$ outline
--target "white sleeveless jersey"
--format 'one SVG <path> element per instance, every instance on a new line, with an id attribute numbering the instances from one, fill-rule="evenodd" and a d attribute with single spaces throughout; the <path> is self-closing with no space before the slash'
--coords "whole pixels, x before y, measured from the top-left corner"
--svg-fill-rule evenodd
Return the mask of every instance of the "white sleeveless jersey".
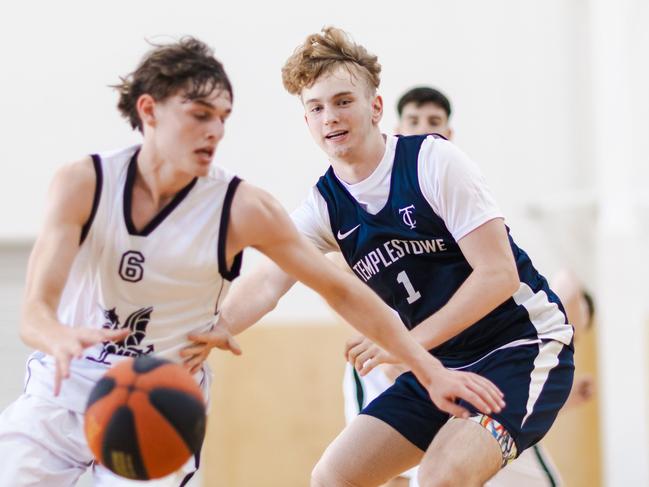
<path id="1" fill-rule="evenodd" d="M 74 410 L 80 394 L 86 398 L 89 389 L 108 367 L 124 357 L 152 354 L 180 363 L 179 351 L 190 343 L 187 337 L 189 333 L 208 331 L 214 322 L 221 303 L 231 282 L 239 273 L 242 255 L 238 254 L 229 270 L 226 263 L 225 242 L 231 204 L 239 179 L 216 168 L 209 177 L 195 179 L 178 193 L 144 228 L 137 230 L 131 220 L 132 191 L 137 169 L 136 160 L 138 147 L 132 147 L 115 153 L 92 156 L 98 180 L 91 217 L 82 232 L 82 242 L 63 293 L 58 312 L 60 321 L 68 326 L 114 329 L 129 329 L 130 335 L 119 343 L 107 342 L 86 350 L 82 359 L 73 361 L 70 379 L 64 380 L 61 400 Z M 52 397 L 53 358 L 38 352 L 33 354 L 28 364 L 27 392 Z"/>

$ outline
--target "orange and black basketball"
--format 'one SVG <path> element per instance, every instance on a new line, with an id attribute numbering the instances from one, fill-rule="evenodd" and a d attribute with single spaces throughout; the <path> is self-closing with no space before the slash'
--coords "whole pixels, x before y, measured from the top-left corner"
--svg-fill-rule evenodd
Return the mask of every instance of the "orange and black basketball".
<path id="1" fill-rule="evenodd" d="M 142 356 L 135 359 L 126 359 L 111 368 L 92 390 L 86 407 L 85 418 L 85 434 L 91 450 L 99 462 L 118 475 L 131 479 L 144 480 L 162 477 L 179 469 L 191 456 L 199 451 L 205 434 L 206 414 L 202 392 L 190 374 L 179 365 L 152 356 Z"/>

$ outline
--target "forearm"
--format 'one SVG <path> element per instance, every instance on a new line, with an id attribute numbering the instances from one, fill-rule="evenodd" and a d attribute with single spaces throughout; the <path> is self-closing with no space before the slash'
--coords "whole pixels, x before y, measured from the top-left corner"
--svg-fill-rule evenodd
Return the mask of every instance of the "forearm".
<path id="1" fill-rule="evenodd" d="M 440 309 L 413 329 L 410 334 L 425 348 L 429 350 L 440 345 L 475 323 L 512 296 L 520 284 L 517 277 L 506 271 L 497 269 L 476 269 L 469 276 L 447 303 Z"/>
<path id="2" fill-rule="evenodd" d="M 356 279 L 351 276 L 339 276 L 340 280 L 346 282 L 338 287 L 334 286 L 333 292 L 323 294 L 329 305 L 337 311 L 342 317 L 362 334 L 369 338 L 409 367 L 420 378 L 430 372 L 430 366 L 441 366 L 440 362 L 435 359 L 410 336 L 402 322 L 379 297 L 368 288 L 361 287 Z"/>
<path id="3" fill-rule="evenodd" d="M 50 353 L 50 345 L 55 337 L 60 333 L 63 326 L 58 320 L 54 309 L 49 305 L 41 301 L 30 300 L 26 300 L 23 306 L 20 325 L 19 334 L 22 341 L 28 346 L 32 348 L 46 353 Z"/>
<path id="4" fill-rule="evenodd" d="M 244 331 L 257 322 L 264 316 L 275 308 L 279 300 L 295 283 L 295 279 L 288 275 L 273 263 L 267 262 L 251 274 L 245 275 L 235 281 L 220 310 L 219 322 L 224 324 L 232 335 L 236 335 Z"/>

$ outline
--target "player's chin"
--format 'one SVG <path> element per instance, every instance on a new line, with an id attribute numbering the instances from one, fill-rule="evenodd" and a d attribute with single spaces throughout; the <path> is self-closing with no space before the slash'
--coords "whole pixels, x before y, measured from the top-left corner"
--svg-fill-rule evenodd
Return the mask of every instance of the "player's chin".
<path id="1" fill-rule="evenodd" d="M 344 145 L 346 146 L 339 146 L 332 148 L 328 151 L 330 157 L 338 159 L 343 159 L 348 155 L 349 155 L 351 151 L 351 147 Z"/>
<path id="2" fill-rule="evenodd" d="M 194 160 L 191 166 L 191 171 L 194 177 L 203 177 L 208 175 L 211 165 L 211 160 L 207 162 L 204 158 L 200 160 Z"/>

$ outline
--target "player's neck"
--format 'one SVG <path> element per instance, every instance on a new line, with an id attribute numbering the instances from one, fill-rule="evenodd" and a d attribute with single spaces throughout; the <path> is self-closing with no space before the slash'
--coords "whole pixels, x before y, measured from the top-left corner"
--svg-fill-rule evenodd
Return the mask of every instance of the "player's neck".
<path id="1" fill-rule="evenodd" d="M 137 162 L 137 174 L 135 180 L 135 185 L 148 194 L 155 206 L 164 206 L 164 204 L 182 189 L 190 183 L 193 178 L 191 175 L 178 171 L 172 162 L 158 154 L 151 145 L 144 143 L 138 155 Z"/>
<path id="2" fill-rule="evenodd" d="M 331 158 L 331 163 L 337 176 L 345 182 L 349 184 L 355 184 L 368 178 L 374 171 L 380 163 L 385 153 L 386 147 L 386 143 L 385 136 L 378 130 L 372 132 L 371 136 L 367 137 L 362 145 L 360 145 L 344 157 L 338 158 Z"/>

